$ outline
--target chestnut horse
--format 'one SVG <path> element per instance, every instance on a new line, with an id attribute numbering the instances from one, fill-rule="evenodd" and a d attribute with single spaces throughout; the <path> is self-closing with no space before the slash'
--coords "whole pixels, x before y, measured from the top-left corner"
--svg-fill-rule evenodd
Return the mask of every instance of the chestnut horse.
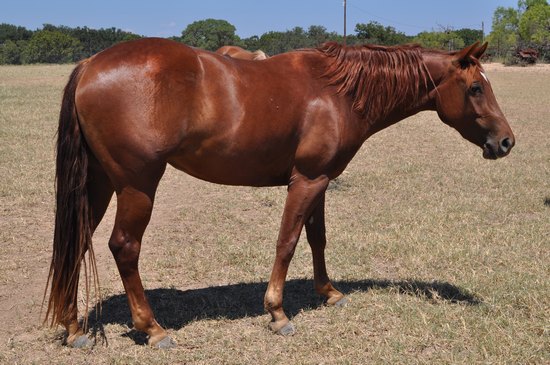
<path id="1" fill-rule="evenodd" d="M 264 60 L 269 58 L 263 51 L 259 50 L 252 52 L 246 50 L 240 47 L 236 46 L 224 46 L 216 50 L 216 52 L 222 55 L 226 55 L 230 57 L 235 58 L 247 60 Z"/>
<path id="2" fill-rule="evenodd" d="M 389 47 L 367 45 L 348 47 L 334 43 L 278 55 L 261 62 L 232 59 L 163 39 L 143 39 L 119 44 L 82 61 L 73 71 L 64 92 L 58 129 L 56 181 L 56 213 L 53 255 L 48 283 L 51 287 L 46 318 L 53 325 L 60 323 L 67 329 L 67 345 L 78 347 L 91 344 L 78 320 L 77 295 L 80 270 L 84 265 L 86 296 L 91 285 L 98 285 L 91 236 L 102 218 L 115 191 L 117 202 L 116 218 L 109 244 L 125 288 L 135 329 L 147 333 L 150 346 L 171 347 L 173 341 L 155 319 L 145 295 L 138 269 L 138 261 L 143 234 L 150 219 L 157 186 L 168 164 L 200 179 L 219 184 L 257 186 L 287 185 L 288 191 L 277 241 L 275 258 L 264 301 L 265 308 L 271 315 L 270 329 L 279 334 L 293 334 L 294 328 L 283 310 L 283 290 L 288 268 L 304 224 L 313 259 L 314 287 L 332 306 L 345 303 L 344 295 L 330 283 L 325 264 L 325 192 L 330 180 L 339 176 L 367 138 L 377 132 L 419 111 L 435 110 L 443 122 L 457 130 L 463 137 L 481 148 L 486 159 L 505 157 L 514 145 L 514 136 L 498 104 L 479 60 L 488 45 L 475 44 L 455 53 L 444 53 L 412 45 Z"/>

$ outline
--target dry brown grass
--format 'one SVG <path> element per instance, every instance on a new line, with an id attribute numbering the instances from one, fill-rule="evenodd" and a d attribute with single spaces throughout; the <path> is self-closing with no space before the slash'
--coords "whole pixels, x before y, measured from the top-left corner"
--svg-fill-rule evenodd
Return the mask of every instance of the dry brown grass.
<path id="1" fill-rule="evenodd" d="M 109 364 L 220 363 L 260 364 L 381 363 L 548 363 L 550 359 L 550 149 L 549 116 L 550 70 L 487 69 L 496 94 L 517 135 L 517 145 L 508 158 L 495 162 L 483 160 L 479 149 L 461 139 L 457 133 L 442 124 L 434 113 L 422 113 L 372 137 L 339 179 L 331 185 L 327 200 L 328 247 L 327 258 L 330 274 L 352 301 L 345 309 L 325 307 L 312 291 L 310 251 L 306 241 L 300 242 L 289 273 L 284 303 L 299 332 L 289 339 L 273 335 L 267 330 L 268 315 L 262 311 L 262 300 L 274 256 L 274 245 L 286 189 L 282 188 L 257 189 L 219 186 L 202 182 L 169 168 L 161 184 L 153 218 L 145 237 L 141 263 L 142 276 L 157 317 L 179 344 L 175 350 L 159 351 L 143 346 L 144 338 L 130 329 L 130 317 L 120 281 L 106 244 L 111 229 L 114 206 L 94 236 L 104 299 L 101 326 L 109 343 L 86 351 L 61 346 L 62 331 L 40 327 L 39 312 L 49 261 L 53 219 L 53 143 L 61 91 L 72 67 L 68 66 L 0 67 L 0 324 L 0 363 Z"/>

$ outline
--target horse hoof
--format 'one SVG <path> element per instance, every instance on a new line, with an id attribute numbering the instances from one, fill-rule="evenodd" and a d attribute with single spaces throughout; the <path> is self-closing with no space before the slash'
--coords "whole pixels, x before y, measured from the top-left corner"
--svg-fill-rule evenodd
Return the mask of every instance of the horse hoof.
<path id="1" fill-rule="evenodd" d="M 295 327 L 292 322 L 288 322 L 287 324 L 280 329 L 279 330 L 277 333 L 283 336 L 290 336 L 294 335 L 296 331 Z"/>
<path id="2" fill-rule="evenodd" d="M 170 349 L 176 347 L 176 343 L 171 337 L 167 336 L 152 346 L 159 349 Z"/>
<path id="3" fill-rule="evenodd" d="M 93 341 L 90 339 L 85 335 L 81 335 L 71 343 L 67 345 L 74 348 L 89 348 L 93 347 Z"/>
<path id="4" fill-rule="evenodd" d="M 286 336 L 290 336 L 294 335 L 296 331 L 295 327 L 292 322 L 289 321 L 281 327 L 277 328 L 278 326 L 275 325 L 275 321 L 270 323 L 270 329 L 271 327 L 272 331 L 279 335 Z"/>
<path id="5" fill-rule="evenodd" d="M 334 303 L 334 306 L 337 307 L 341 308 L 346 306 L 349 302 L 349 301 L 347 297 L 344 297 L 338 300 L 338 301 Z"/>

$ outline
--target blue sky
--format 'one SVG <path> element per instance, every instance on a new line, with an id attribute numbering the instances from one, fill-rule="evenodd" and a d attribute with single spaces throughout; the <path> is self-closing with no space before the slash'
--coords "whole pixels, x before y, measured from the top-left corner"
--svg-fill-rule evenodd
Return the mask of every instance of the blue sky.
<path id="1" fill-rule="evenodd" d="M 45 23 L 72 26 L 87 26 L 91 28 L 115 27 L 142 35 L 166 37 L 180 34 L 186 26 L 194 21 L 208 18 L 225 19 L 236 27 L 238 35 L 244 38 L 254 35 L 260 35 L 270 30 L 283 31 L 299 26 L 306 29 L 311 25 L 323 25 L 330 31 L 343 32 L 343 0 L 179 0 L 135 1 L 127 0 L 94 0 L 83 2 L 76 0 L 6 0 L 0 8 L 0 22 L 24 26 L 33 30 L 39 28 Z M 485 22 L 486 33 L 490 30 L 493 12 L 497 6 L 517 7 L 517 0 L 453 0 L 347 0 L 348 19 L 347 24 L 348 34 L 352 34 L 355 24 L 375 21 L 411 35 L 424 31 L 437 30 L 442 27 L 465 28 L 481 28 L 481 21 Z"/>

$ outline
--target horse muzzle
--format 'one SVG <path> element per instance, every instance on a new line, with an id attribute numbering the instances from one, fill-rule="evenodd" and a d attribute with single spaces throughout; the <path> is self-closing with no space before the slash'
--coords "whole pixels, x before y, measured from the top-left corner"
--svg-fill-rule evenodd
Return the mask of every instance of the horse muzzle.
<path id="1" fill-rule="evenodd" d="M 497 159 L 505 156 L 509 154 L 512 148 L 515 144 L 515 139 L 513 135 L 509 135 L 498 139 L 488 138 L 486 142 L 482 145 L 483 153 L 483 157 L 486 159 Z"/>

